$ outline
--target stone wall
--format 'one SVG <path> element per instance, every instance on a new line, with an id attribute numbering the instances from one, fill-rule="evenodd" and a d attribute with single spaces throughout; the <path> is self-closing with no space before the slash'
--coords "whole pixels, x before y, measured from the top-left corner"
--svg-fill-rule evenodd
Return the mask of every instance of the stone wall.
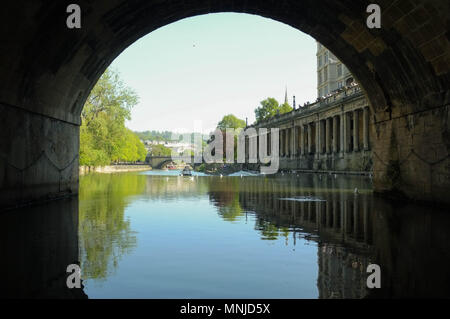
<path id="1" fill-rule="evenodd" d="M 0 152 L 0 210 L 30 204 L 34 202 L 62 197 L 78 193 L 78 181 L 79 127 L 73 124 L 6 105 L 0 104 Z"/>
<path id="2" fill-rule="evenodd" d="M 80 166 L 79 169 L 79 174 L 82 175 L 90 173 L 118 173 L 122 172 L 143 171 L 147 171 L 152 169 L 151 166 L 147 165 L 140 164 L 132 165 L 134 164 L 131 164 L 127 165 L 116 165 L 100 166 L 96 167 L 92 166 Z"/>
<path id="3" fill-rule="evenodd" d="M 405 197 L 437 202 L 441 201 L 450 202 L 449 194 L 450 188 L 450 161 L 449 157 L 450 145 L 450 118 L 449 105 L 442 108 L 417 113 L 404 117 L 398 117 L 388 121 L 381 121 L 372 127 L 374 140 L 374 148 L 373 152 L 374 162 L 374 187 L 378 192 L 391 193 L 397 197 Z"/>

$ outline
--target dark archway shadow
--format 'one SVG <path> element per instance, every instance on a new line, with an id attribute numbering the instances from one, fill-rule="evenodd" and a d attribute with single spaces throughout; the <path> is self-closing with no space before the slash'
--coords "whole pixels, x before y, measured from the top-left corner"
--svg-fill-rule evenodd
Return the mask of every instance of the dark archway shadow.
<path id="1" fill-rule="evenodd" d="M 197 0 L 145 1 L 85 1 L 78 1 L 82 9 L 82 29 L 70 29 L 66 27 L 66 9 L 70 1 L 61 1 L 31 5 L 26 1 L 10 1 L 4 4 L 3 12 L 7 12 L 0 33 L 5 44 L 0 57 L 1 66 L 0 81 L 6 84 L 0 87 L 0 111 L 4 115 L 0 123 L 2 128 L 0 158 L 1 206 L 11 206 L 69 193 L 76 193 L 78 188 L 78 127 L 82 108 L 90 91 L 107 66 L 127 47 L 143 36 L 160 27 L 184 18 L 207 13 L 230 12 L 255 14 L 285 23 L 312 36 L 332 51 L 353 73 L 368 97 L 373 116 L 371 120 L 374 139 L 374 190 L 426 201 L 448 202 L 449 177 L 446 168 L 449 162 L 449 130 L 450 75 L 448 25 L 449 2 L 445 0 L 430 1 L 378 1 L 382 11 L 382 29 L 368 29 L 366 25 L 368 1 L 326 0 L 322 1 L 306 0 L 269 1 L 257 0 L 241 1 Z"/>

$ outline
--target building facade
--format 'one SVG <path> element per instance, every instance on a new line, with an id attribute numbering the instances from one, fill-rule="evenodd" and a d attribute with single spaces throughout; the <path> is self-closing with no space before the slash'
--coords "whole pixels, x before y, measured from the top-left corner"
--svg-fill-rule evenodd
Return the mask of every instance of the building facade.
<path id="1" fill-rule="evenodd" d="M 317 41 L 317 93 L 318 97 L 323 97 L 333 93 L 337 90 L 346 86 L 350 86 L 354 81 L 353 75 L 350 72 L 347 67 L 338 60 L 334 54 Z"/>
<path id="2" fill-rule="evenodd" d="M 256 129 L 263 128 L 279 128 L 279 170 L 287 170 L 365 173 L 371 173 L 373 164 L 372 157 L 372 121 L 370 121 L 371 113 L 367 99 L 349 71 L 329 50 L 317 42 L 317 89 L 318 97 L 315 103 L 308 103 L 289 112 L 255 124 L 250 126 Z M 248 163 L 247 168 L 256 170 L 260 167 L 260 163 Z M 250 139 L 246 137 L 246 160 L 249 156 Z M 270 145 L 270 133 L 266 144 Z"/>
<path id="3" fill-rule="evenodd" d="M 296 109 L 288 113 L 277 115 L 270 119 L 251 126 L 256 129 L 263 128 L 279 128 L 279 153 L 280 157 L 279 166 L 280 170 L 326 171 L 364 173 L 370 173 L 372 169 L 372 125 L 370 119 L 371 113 L 368 101 L 358 85 L 353 85 L 349 87 L 344 87 L 325 98 L 319 98 L 317 102 Z M 260 164 L 247 164 L 249 169 L 258 169 Z M 249 139 L 246 143 L 246 156 L 248 159 Z"/>

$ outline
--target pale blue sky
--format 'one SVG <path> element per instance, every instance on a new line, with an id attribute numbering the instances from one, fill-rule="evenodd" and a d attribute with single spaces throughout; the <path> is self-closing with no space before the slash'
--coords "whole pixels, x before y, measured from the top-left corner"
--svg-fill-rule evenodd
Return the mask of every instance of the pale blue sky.
<path id="1" fill-rule="evenodd" d="M 315 100 L 316 96 L 316 44 L 313 38 L 283 23 L 253 15 L 230 13 L 222 13 L 198 16 L 181 20 L 154 31 L 136 42 L 126 50 L 112 63 L 112 67 L 119 71 L 124 82 L 136 91 L 140 98 L 140 102 L 132 112 L 132 120 L 126 125 L 133 130 L 170 130 L 178 132 L 194 131 L 194 120 L 201 120 L 204 131 L 214 128 L 223 115 L 232 113 L 244 120 L 247 116 L 250 124 L 254 121 L 254 110 L 264 98 L 273 97 L 282 103 L 287 85 L 290 105 L 295 94 L 297 104 Z"/>

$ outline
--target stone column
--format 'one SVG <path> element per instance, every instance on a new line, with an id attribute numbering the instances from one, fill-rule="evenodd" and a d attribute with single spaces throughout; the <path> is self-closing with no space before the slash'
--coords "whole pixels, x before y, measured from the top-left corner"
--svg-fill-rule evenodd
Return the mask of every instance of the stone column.
<path id="1" fill-rule="evenodd" d="M 300 126 L 301 134 L 301 154 L 304 155 L 306 154 L 306 130 L 307 130 L 303 124 Z"/>
<path id="2" fill-rule="evenodd" d="M 290 128 L 286 128 L 285 130 L 286 134 L 285 143 L 285 155 L 287 158 L 290 154 L 290 136 L 291 132 Z"/>
<path id="3" fill-rule="evenodd" d="M 342 113 L 340 116 L 340 152 L 342 156 L 344 154 L 346 149 L 345 142 L 345 126 L 346 128 L 345 121 L 345 113 Z"/>
<path id="4" fill-rule="evenodd" d="M 364 150 L 369 150 L 369 111 L 368 107 L 364 107 L 363 110 L 363 144 Z"/>
<path id="5" fill-rule="evenodd" d="M 297 126 L 294 124 L 293 124 L 292 128 L 292 132 L 291 151 L 291 158 L 295 158 L 295 157 L 298 153 L 298 126 Z"/>
<path id="6" fill-rule="evenodd" d="M 353 225 L 353 234 L 355 239 L 357 239 L 359 235 L 359 221 L 358 200 L 358 196 L 354 196 L 353 203 L 353 220 L 354 224 Z"/>
<path id="7" fill-rule="evenodd" d="M 326 208 L 325 223 L 325 227 L 328 228 L 329 228 L 331 223 L 332 223 L 332 202 L 327 200 L 327 202 L 325 202 Z"/>
<path id="8" fill-rule="evenodd" d="M 297 137 L 297 130 L 295 125 L 294 123 L 291 129 L 291 135 L 292 133 L 291 140 L 291 158 L 294 158 L 297 152 L 296 145 Z"/>
<path id="9" fill-rule="evenodd" d="M 320 201 L 316 202 L 316 227 L 319 231 L 320 230 L 322 225 L 321 226 L 322 212 L 322 202 L 318 202 Z"/>
<path id="10" fill-rule="evenodd" d="M 333 119 L 333 139 L 332 137 L 333 143 L 333 153 L 337 153 L 338 151 L 338 138 L 337 140 L 338 135 L 337 120 L 337 116 L 334 116 Z"/>
<path id="11" fill-rule="evenodd" d="M 331 153 L 331 118 L 327 118 L 325 121 L 325 126 L 326 136 L 325 134 L 326 139 L 325 143 L 326 147 L 326 152 L 327 154 Z"/>
<path id="12" fill-rule="evenodd" d="M 338 214 L 338 203 L 335 197 L 333 200 L 333 230 L 334 228 L 335 232 L 338 227 L 338 218 L 337 220 Z"/>
<path id="13" fill-rule="evenodd" d="M 307 123 L 308 140 L 308 154 L 311 154 L 312 152 L 312 126 L 310 122 L 308 125 Z"/>
<path id="14" fill-rule="evenodd" d="M 353 113 L 353 151 L 355 152 L 359 151 L 359 116 L 358 110 L 354 110 Z"/>
<path id="15" fill-rule="evenodd" d="M 351 130 L 350 121 L 350 117 L 348 113 L 344 113 L 344 152 L 350 152 Z"/>
<path id="16" fill-rule="evenodd" d="M 283 138 L 284 134 L 284 130 L 280 129 L 279 134 L 279 140 L 280 138 L 279 145 L 279 154 L 281 158 L 283 155 L 284 136 Z"/>
<path id="17" fill-rule="evenodd" d="M 244 137 L 245 151 L 245 162 L 248 163 L 249 155 L 249 140 L 248 136 L 246 136 Z"/>
<path id="18" fill-rule="evenodd" d="M 321 154 L 327 153 L 326 152 L 326 129 L 325 131 L 326 124 L 326 120 L 321 120 L 320 123 L 320 127 L 321 145 Z"/>
<path id="19" fill-rule="evenodd" d="M 342 219 L 343 217 L 343 237 L 345 240 L 348 236 L 347 237 L 349 225 L 348 224 L 348 207 L 346 198 L 343 202 Z"/>
<path id="20" fill-rule="evenodd" d="M 368 243 L 369 230 L 368 226 L 369 228 L 368 222 L 369 224 L 368 217 L 368 206 L 367 199 L 363 201 L 363 223 L 364 241 L 366 243 Z"/>
<path id="21" fill-rule="evenodd" d="M 318 159 L 320 157 L 321 149 L 321 137 L 320 130 L 321 132 L 320 125 L 320 120 L 317 120 L 316 123 L 316 142 L 315 157 Z"/>

